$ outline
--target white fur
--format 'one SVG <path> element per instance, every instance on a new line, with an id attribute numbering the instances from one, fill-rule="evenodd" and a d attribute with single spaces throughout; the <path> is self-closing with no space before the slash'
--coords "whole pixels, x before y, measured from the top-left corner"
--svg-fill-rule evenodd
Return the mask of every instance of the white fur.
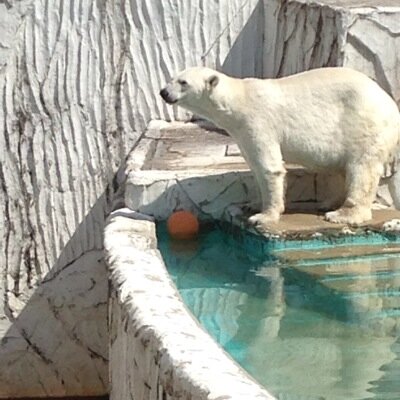
<path id="1" fill-rule="evenodd" d="M 286 173 L 283 162 L 299 164 L 311 170 L 337 172 L 345 177 L 345 192 L 343 204 L 337 210 L 326 213 L 326 220 L 338 223 L 359 224 L 371 218 L 371 207 L 379 181 L 386 167 L 395 160 L 398 151 L 400 130 L 400 115 L 395 101 L 373 81 L 361 73 L 345 68 L 329 68 L 317 69 L 280 79 L 236 79 L 207 68 L 198 67 L 183 71 L 162 90 L 162 96 L 170 103 L 174 103 L 208 119 L 227 131 L 237 142 L 243 155 L 254 173 L 261 191 L 262 201 L 261 213 L 251 216 L 250 222 L 264 228 L 272 221 L 277 221 L 284 210 L 284 178 Z M 399 187 L 396 183 L 400 178 L 396 173 L 391 190 L 396 206 L 400 205 Z"/>

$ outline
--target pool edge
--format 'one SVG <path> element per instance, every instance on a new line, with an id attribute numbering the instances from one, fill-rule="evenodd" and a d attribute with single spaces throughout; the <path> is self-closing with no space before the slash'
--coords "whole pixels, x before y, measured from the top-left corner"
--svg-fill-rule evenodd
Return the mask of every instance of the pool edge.
<path id="1" fill-rule="evenodd" d="M 111 399 L 131 398 L 174 399 L 188 398 L 197 399 L 246 399 L 271 400 L 275 398 L 258 384 L 222 350 L 219 346 L 200 326 L 185 307 L 166 269 L 158 249 L 154 223 L 148 220 L 139 219 L 137 214 L 132 218 L 121 215 L 110 215 L 105 230 L 105 255 L 111 283 L 111 292 L 109 309 L 110 339 L 109 343 L 110 363 Z"/>

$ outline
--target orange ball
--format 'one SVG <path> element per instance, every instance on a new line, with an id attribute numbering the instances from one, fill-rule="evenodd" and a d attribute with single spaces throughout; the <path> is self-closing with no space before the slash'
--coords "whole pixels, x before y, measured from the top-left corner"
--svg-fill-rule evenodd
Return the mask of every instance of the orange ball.
<path id="1" fill-rule="evenodd" d="M 172 238 L 177 239 L 192 239 L 198 235 L 199 229 L 199 221 L 195 215 L 188 211 L 176 211 L 168 218 L 167 225 L 168 232 Z"/>

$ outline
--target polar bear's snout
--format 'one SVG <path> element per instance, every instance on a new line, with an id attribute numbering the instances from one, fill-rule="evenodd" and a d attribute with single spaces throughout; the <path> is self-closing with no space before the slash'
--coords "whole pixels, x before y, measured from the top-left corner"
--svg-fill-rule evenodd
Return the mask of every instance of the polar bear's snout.
<path id="1" fill-rule="evenodd" d="M 177 98 L 169 91 L 167 87 L 164 88 L 160 90 L 160 95 L 163 99 L 165 101 L 169 104 L 173 104 L 177 102 Z"/>

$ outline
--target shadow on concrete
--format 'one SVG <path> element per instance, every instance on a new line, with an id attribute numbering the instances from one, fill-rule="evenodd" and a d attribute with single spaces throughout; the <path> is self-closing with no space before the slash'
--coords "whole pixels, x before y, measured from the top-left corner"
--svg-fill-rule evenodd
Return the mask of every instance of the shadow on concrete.
<path id="1" fill-rule="evenodd" d="M 263 68 L 264 16 L 264 8 L 263 1 L 259 0 L 248 20 L 233 44 L 227 56 L 221 65 L 216 64 L 218 69 L 229 75 L 237 77 L 263 77 Z"/>
<path id="2" fill-rule="evenodd" d="M 43 277 L 42 281 L 24 305 L 20 297 L 9 294 L 8 300 L 13 304 L 14 315 L 9 315 L 11 326 L 1 339 L 0 362 L 8 367 L 0 370 L 0 397 L 14 397 L 28 394 L 40 398 L 51 396 L 96 396 L 108 394 L 108 351 L 107 316 L 108 282 L 102 247 L 105 220 L 110 208 L 112 197 L 110 190 L 106 190 L 98 199 L 62 251 L 52 271 Z"/>

